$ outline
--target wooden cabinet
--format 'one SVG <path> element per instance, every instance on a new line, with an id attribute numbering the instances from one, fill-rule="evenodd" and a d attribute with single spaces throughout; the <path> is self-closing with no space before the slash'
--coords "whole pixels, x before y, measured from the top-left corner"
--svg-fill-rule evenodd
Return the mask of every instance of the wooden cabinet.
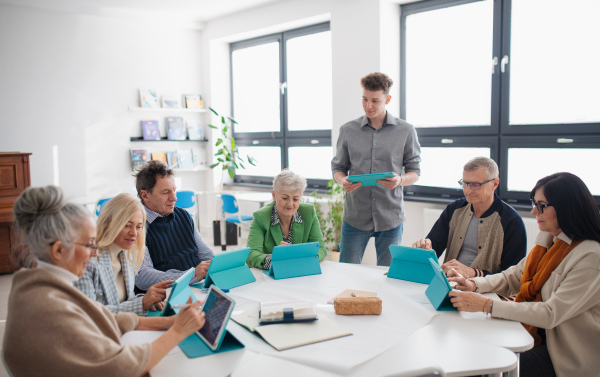
<path id="1" fill-rule="evenodd" d="M 30 186 L 30 178 L 29 157 L 32 153 L 6 152 L 0 152 L 0 273 L 12 272 L 17 268 L 10 262 L 10 253 L 15 241 L 15 236 L 13 232 L 14 217 L 13 208 L 14 204 L 21 192 Z"/>

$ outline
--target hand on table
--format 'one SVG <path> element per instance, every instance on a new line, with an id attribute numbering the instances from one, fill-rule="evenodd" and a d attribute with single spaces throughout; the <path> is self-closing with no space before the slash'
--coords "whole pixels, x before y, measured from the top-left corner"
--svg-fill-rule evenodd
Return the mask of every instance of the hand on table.
<path id="1" fill-rule="evenodd" d="M 471 312 L 482 312 L 486 304 L 490 299 L 478 293 L 470 292 L 463 292 L 454 290 L 449 292 L 449 296 L 454 307 L 460 311 Z"/>
<path id="2" fill-rule="evenodd" d="M 456 270 L 459 274 L 466 278 L 471 278 L 477 276 L 474 269 L 463 264 L 455 259 L 452 260 L 441 265 L 442 269 L 448 277 L 449 272 L 452 268 Z"/>
<path id="3" fill-rule="evenodd" d="M 166 297 L 166 289 L 168 285 L 173 283 L 173 280 L 167 280 L 155 284 L 150 287 L 144 296 L 142 300 L 143 308 L 145 311 L 150 310 L 152 311 L 161 310 L 164 308 L 164 302 L 163 302 Z"/>

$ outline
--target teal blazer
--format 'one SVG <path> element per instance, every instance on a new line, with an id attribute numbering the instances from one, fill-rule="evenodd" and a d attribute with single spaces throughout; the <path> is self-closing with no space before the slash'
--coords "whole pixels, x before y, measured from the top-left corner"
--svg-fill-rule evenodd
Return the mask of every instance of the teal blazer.
<path id="1" fill-rule="evenodd" d="M 271 227 L 271 216 L 274 202 L 273 202 L 254 212 L 248 238 L 247 245 L 251 249 L 246 263 L 250 267 L 262 268 L 267 254 L 271 254 L 274 246 L 278 246 L 283 240 L 282 229 L 280 224 Z M 326 257 L 327 253 L 319 223 L 314 206 L 310 204 L 301 203 L 298 210 L 302 219 L 302 223 L 292 223 L 293 239 L 293 244 L 312 242 L 319 242 L 320 246 L 318 256 L 320 262 Z"/>

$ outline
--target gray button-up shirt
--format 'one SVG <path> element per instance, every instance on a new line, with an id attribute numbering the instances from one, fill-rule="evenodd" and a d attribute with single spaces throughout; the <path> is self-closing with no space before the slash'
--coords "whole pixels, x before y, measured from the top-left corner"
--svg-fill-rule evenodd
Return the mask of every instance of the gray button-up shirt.
<path id="1" fill-rule="evenodd" d="M 379 173 L 392 171 L 398 174 L 414 172 L 420 175 L 420 147 L 415 128 L 408 123 L 395 117 L 388 112 L 383 126 L 377 130 L 371 127 L 367 117 L 363 116 L 341 126 L 336 148 L 336 155 L 331 161 L 332 174 L 342 172 L 348 175 L 353 175 Z M 356 190 L 346 194 L 343 216 L 343 220 L 354 228 L 366 231 L 384 231 L 392 229 L 402 224 L 405 219 L 402 186 L 390 190 L 381 185 L 360 187 Z"/>

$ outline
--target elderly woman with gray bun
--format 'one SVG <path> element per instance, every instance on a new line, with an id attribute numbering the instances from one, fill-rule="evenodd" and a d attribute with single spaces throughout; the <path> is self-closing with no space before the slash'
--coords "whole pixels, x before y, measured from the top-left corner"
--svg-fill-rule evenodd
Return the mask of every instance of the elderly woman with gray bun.
<path id="1" fill-rule="evenodd" d="M 311 242 L 320 242 L 318 257 L 321 262 L 327 254 L 315 208 L 312 204 L 299 202 L 307 185 L 306 179 L 291 171 L 286 169 L 274 177 L 272 190 L 273 202 L 253 213 L 253 221 L 249 233 L 247 246 L 251 248 L 247 261 L 248 266 L 268 270 L 271 265 L 272 250 L 274 246 L 295 244 Z"/>
<path id="2" fill-rule="evenodd" d="M 14 205 L 15 219 L 29 251 L 37 257 L 37 268 L 20 270 L 14 275 L 8 303 L 8 311 L 3 346 L 3 357 L 8 369 L 16 376 L 143 376 L 181 341 L 204 325 L 205 317 L 201 311 L 199 301 L 182 310 L 175 317 L 146 318 L 130 313 L 113 314 L 103 305 L 90 299 L 73 287 L 73 283 L 84 274 L 91 257 L 97 250 L 96 227 L 88 211 L 81 206 L 66 201 L 61 190 L 54 186 L 26 189 Z M 151 344 L 137 345 L 121 345 L 120 340 L 122 334 L 132 330 L 167 330 L 164 334 Z"/>

